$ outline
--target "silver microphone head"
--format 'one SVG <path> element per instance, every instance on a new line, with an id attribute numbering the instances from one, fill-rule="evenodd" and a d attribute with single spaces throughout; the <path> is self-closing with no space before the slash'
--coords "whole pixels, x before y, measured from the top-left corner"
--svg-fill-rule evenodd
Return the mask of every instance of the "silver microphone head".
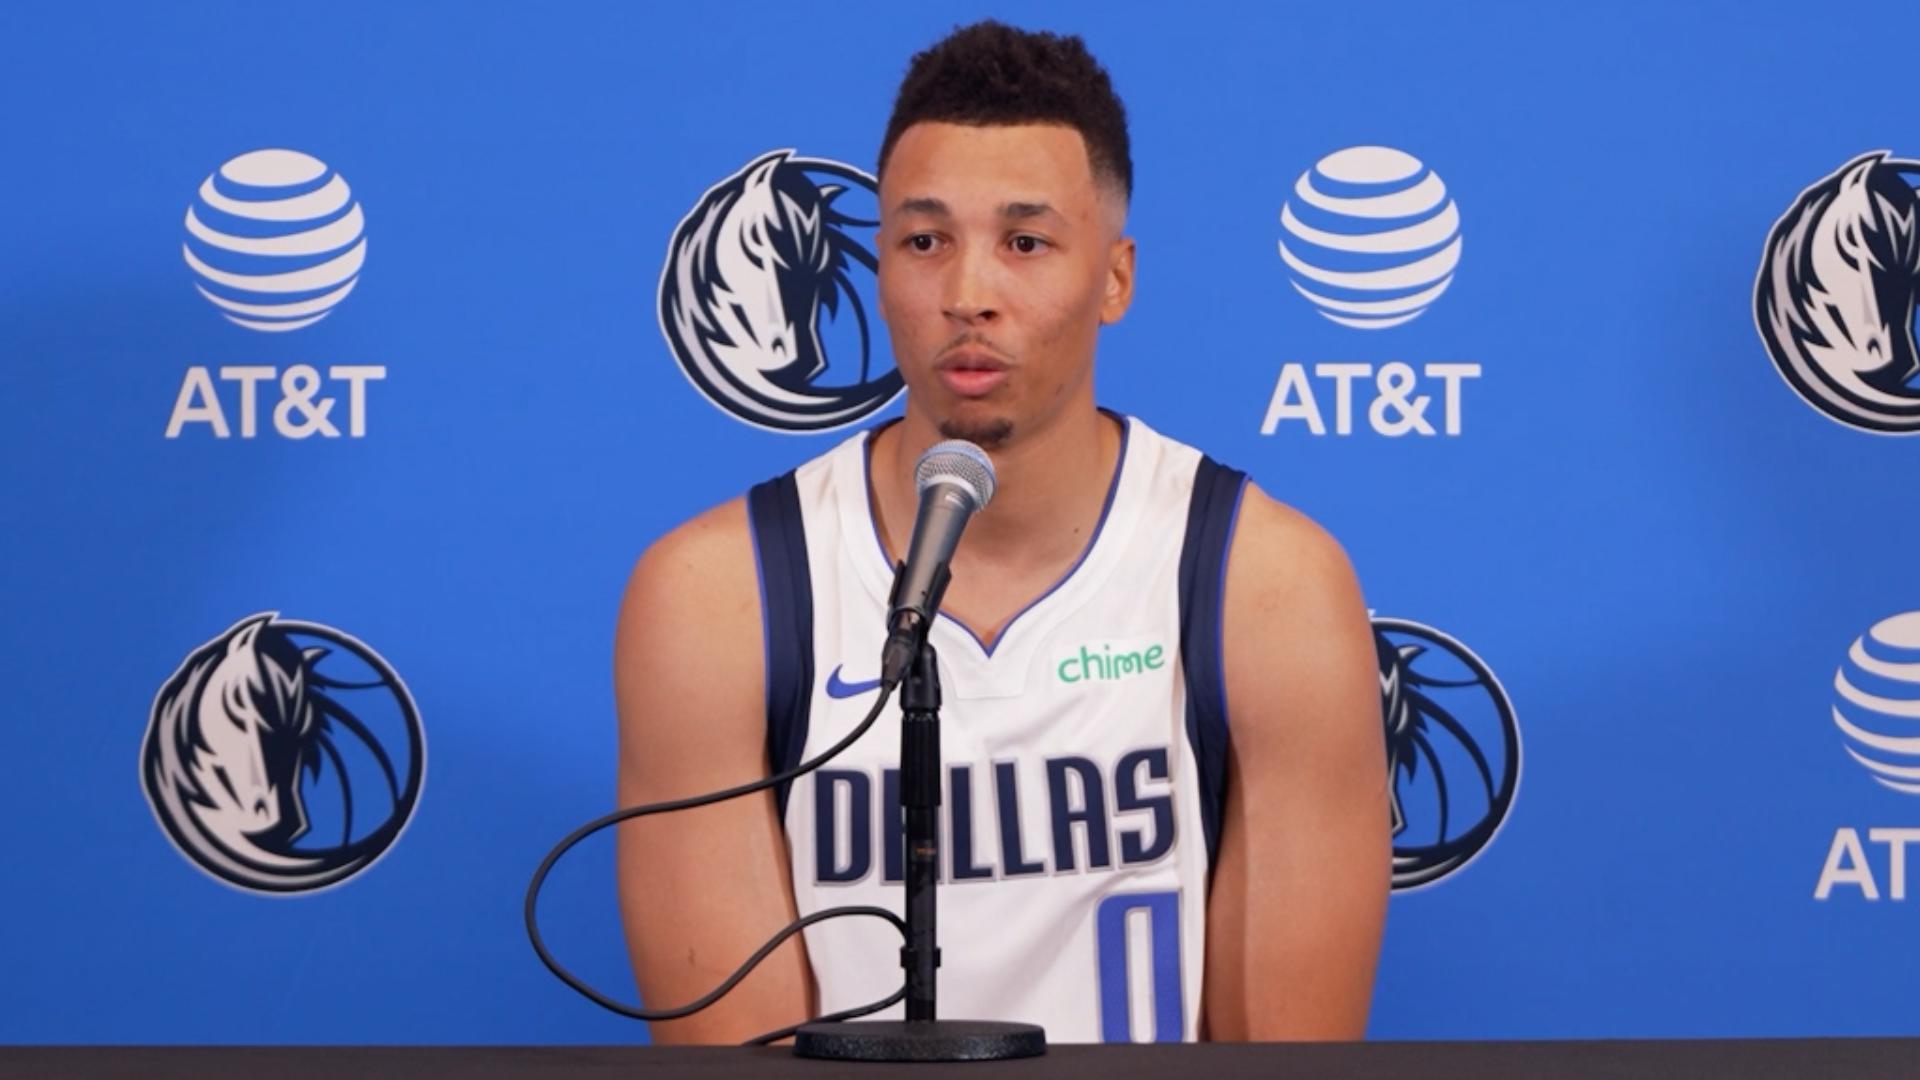
<path id="1" fill-rule="evenodd" d="M 916 468 L 916 489 L 923 494 L 934 484 L 952 484 L 961 487 L 974 498 L 974 511 L 983 510 L 993 496 L 996 482 L 992 462 L 985 452 L 969 441 L 956 439 L 941 442 L 929 448 L 919 459 Z"/>

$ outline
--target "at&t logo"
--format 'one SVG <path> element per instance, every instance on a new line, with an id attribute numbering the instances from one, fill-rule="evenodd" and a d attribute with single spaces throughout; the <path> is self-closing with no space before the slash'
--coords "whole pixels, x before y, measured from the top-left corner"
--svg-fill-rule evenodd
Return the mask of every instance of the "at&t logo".
<path id="1" fill-rule="evenodd" d="M 1353 146 L 1328 154 L 1300 176 L 1281 209 L 1278 251 L 1294 290 L 1324 318 L 1343 327 L 1379 332 L 1414 321 L 1449 289 L 1460 263 L 1463 245 L 1459 207 L 1439 175 L 1415 156 L 1387 146 Z M 1481 377 L 1481 364 L 1469 362 L 1388 361 L 1286 362 L 1281 369 L 1260 428 L 1262 435 L 1275 435 L 1291 422 L 1312 435 L 1352 436 L 1360 425 L 1380 436 L 1457 436 L 1463 433 L 1464 382 Z"/>
<path id="2" fill-rule="evenodd" d="M 293 150 L 269 149 L 245 153 L 225 163 L 203 182 L 186 214 L 185 260 L 199 278 L 195 288 L 233 323 L 255 330 L 280 333 L 316 323 L 353 290 L 367 254 L 364 215 L 344 178 L 314 157 Z"/>
<path id="3" fill-rule="evenodd" d="M 1882 788 L 1906 795 L 1920 795 L 1920 610 L 1886 617 L 1854 640 L 1832 678 L 1831 720 L 1842 736 L 1846 753 Z M 1920 842 L 1920 827 L 1877 826 L 1864 829 L 1837 828 L 1813 894 L 1817 900 L 1827 900 L 1838 890 L 1856 891 L 1865 900 L 1879 900 L 1883 894 L 1895 901 L 1907 899 L 1908 844 Z M 1871 846 L 1885 849 L 1878 859 L 1869 856 Z M 1886 868 L 1879 876 L 1875 871 L 1876 863 Z"/>
<path id="4" fill-rule="evenodd" d="M 234 157 L 205 178 L 185 213 L 183 259 L 194 275 L 194 287 L 230 324 L 277 336 L 312 325 L 327 317 L 356 287 L 368 252 L 363 209 L 344 177 L 317 158 L 289 149 L 261 149 Z M 295 364 L 190 365 L 182 379 L 165 433 L 170 440 L 199 425 L 215 438 L 255 438 L 265 427 L 286 438 L 365 436 L 368 383 L 386 378 L 385 365 Z M 230 387 L 230 399 L 223 399 L 220 386 Z"/>
<path id="5" fill-rule="evenodd" d="M 1327 319 L 1346 326 L 1374 330 L 1400 325 L 1417 317 L 1450 286 L 1462 251 L 1459 212 L 1442 179 L 1413 156 L 1385 146 L 1358 146 L 1330 153 L 1297 179 L 1292 198 L 1282 206 L 1279 254 L 1292 272 L 1292 286 Z"/>

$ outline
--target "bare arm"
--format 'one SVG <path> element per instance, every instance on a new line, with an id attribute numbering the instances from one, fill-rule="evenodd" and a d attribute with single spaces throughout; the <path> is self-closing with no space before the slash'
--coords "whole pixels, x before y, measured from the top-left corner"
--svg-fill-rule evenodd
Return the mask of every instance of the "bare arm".
<path id="1" fill-rule="evenodd" d="M 1243 503 L 1227 571 L 1224 648 L 1231 743 L 1227 800 L 1209 902 L 1204 1007 L 1205 1034 L 1211 1039 L 1338 1040 L 1364 1037 L 1390 881 L 1391 837 L 1377 658 L 1361 594 L 1345 555 L 1329 535 L 1302 516 L 1249 487 Z"/>
<path id="2" fill-rule="evenodd" d="M 689 522 L 656 543 L 636 564 L 623 601 L 615 641 L 615 682 L 620 732 L 618 798 L 623 806 L 680 798 L 767 776 L 761 615 L 745 501 L 736 499 Z M 644 1003 L 649 1009 L 682 1005 L 712 990 L 773 933 L 796 917 L 785 842 L 771 790 L 701 808 L 629 821 L 618 827 L 616 875 L 629 952 Z M 735 1043 L 811 1016 L 812 979 L 801 940 L 797 935 L 775 952 L 720 1002 L 687 1018 L 650 1025 L 655 1043 Z"/>

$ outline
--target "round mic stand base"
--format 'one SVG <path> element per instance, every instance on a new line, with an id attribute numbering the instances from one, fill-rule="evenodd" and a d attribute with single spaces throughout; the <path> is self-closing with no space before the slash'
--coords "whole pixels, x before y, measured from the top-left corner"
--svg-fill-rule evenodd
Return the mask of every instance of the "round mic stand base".
<path id="1" fill-rule="evenodd" d="M 905 1020 L 901 1021 L 850 1021 L 811 1024 L 801 1028 L 795 1037 L 794 1052 L 799 1057 L 851 1061 L 904 1062 L 941 1062 L 999 1060 L 1037 1056 L 1046 1053 L 1044 1029 L 1036 1025 L 1010 1022 L 958 1020 Z"/>

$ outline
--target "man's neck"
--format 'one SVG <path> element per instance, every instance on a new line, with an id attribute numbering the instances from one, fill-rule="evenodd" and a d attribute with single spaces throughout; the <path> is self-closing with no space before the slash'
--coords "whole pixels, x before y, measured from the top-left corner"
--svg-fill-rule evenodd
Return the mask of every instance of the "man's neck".
<path id="1" fill-rule="evenodd" d="M 1047 427 L 1019 433 L 1005 446 L 991 451 L 997 482 L 992 503 L 970 525 L 955 560 L 957 579 L 961 568 L 971 566 L 1019 576 L 1031 573 L 1061 572 L 1083 553 L 1097 524 L 1116 467 L 1121 444 L 1119 423 L 1089 405 L 1058 417 Z M 910 404 L 906 417 L 877 436 L 872 452 L 875 512 L 890 553 L 897 559 L 903 554 L 918 507 L 913 471 L 922 452 L 943 439 L 934 421 L 913 411 Z"/>

